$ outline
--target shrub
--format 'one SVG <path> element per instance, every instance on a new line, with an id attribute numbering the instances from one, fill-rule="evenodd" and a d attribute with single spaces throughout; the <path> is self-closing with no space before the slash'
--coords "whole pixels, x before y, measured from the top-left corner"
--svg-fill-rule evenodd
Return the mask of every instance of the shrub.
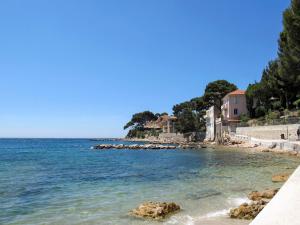
<path id="1" fill-rule="evenodd" d="M 261 117 L 265 116 L 266 112 L 266 110 L 264 106 L 258 106 L 255 110 L 255 116 L 257 117 Z"/>
<path id="2" fill-rule="evenodd" d="M 270 111 L 266 116 L 266 120 L 273 120 L 281 118 L 280 117 L 280 112 L 278 111 Z"/>

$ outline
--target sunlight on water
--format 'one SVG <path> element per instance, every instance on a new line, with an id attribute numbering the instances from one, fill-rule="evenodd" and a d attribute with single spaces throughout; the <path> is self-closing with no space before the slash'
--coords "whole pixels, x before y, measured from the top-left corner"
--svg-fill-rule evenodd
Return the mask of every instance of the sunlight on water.
<path id="1" fill-rule="evenodd" d="M 247 195 L 250 191 L 279 186 L 271 182 L 271 175 L 277 172 L 291 172 L 299 163 L 298 159 L 270 153 L 253 153 L 228 151 L 221 151 L 209 149 L 197 151 L 168 150 L 152 151 L 131 151 L 121 150 L 99 151 L 91 150 L 91 146 L 100 143 L 84 139 L 1 139 L 0 144 L 0 224 L 103 224 L 107 225 L 128 224 L 136 225 L 175 224 L 248 224 L 244 221 L 234 221 L 226 218 L 229 209 L 246 201 Z M 128 211 L 145 201 L 174 201 L 182 206 L 182 211 L 163 222 L 145 221 L 128 217 Z"/>

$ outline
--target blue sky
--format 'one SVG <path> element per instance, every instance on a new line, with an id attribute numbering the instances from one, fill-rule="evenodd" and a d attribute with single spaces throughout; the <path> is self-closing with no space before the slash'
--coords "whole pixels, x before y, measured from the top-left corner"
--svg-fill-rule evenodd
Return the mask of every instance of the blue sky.
<path id="1" fill-rule="evenodd" d="M 217 79 L 225 79 L 235 83 L 240 89 L 245 89 L 249 83 L 260 79 L 261 73 L 268 61 L 276 56 L 278 35 L 282 28 L 282 12 L 289 4 L 289 0 L 276 1 L 272 0 L 231 0 L 206 1 L 194 0 L 105 0 L 87 0 L 83 1 L 67 0 L 1 0 L 0 5 L 0 94 L 1 98 L 0 117 L 0 137 L 120 137 L 126 133 L 121 129 L 133 113 L 146 110 L 157 112 L 172 112 L 173 105 L 202 94 L 207 83 Z"/>

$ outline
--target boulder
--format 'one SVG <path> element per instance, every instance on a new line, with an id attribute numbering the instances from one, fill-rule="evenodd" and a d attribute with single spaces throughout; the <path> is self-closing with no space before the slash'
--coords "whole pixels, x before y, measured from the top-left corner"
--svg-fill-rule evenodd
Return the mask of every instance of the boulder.
<path id="1" fill-rule="evenodd" d="M 290 175 L 291 174 L 284 173 L 282 174 L 277 174 L 272 176 L 272 182 L 283 182 L 287 181 Z"/>
<path id="2" fill-rule="evenodd" d="M 249 193 L 248 197 L 249 199 L 254 201 L 258 201 L 262 199 L 271 199 L 275 196 L 279 189 L 268 189 L 266 190 L 261 192 L 255 191 L 254 191 L 250 193 Z"/>
<path id="3" fill-rule="evenodd" d="M 171 214 L 172 214 L 180 210 L 180 206 L 175 203 L 171 202 L 172 203 L 162 202 L 146 202 L 142 204 L 137 208 L 130 211 L 130 215 L 141 218 L 151 219 L 160 220 L 165 218 Z"/>
<path id="4" fill-rule="evenodd" d="M 255 218 L 262 210 L 266 205 L 269 202 L 262 200 L 258 201 L 255 201 L 249 204 L 247 203 L 245 203 L 241 205 L 237 208 L 231 209 L 229 213 L 230 218 L 239 219 L 243 219 L 250 220 Z"/>

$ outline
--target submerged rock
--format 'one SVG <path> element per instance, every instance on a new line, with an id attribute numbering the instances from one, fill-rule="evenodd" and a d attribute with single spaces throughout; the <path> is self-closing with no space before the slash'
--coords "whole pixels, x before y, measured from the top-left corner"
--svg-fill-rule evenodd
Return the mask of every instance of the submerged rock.
<path id="1" fill-rule="evenodd" d="M 159 220 L 163 219 L 172 214 L 180 210 L 180 206 L 175 203 L 171 202 L 172 203 L 160 202 L 146 202 L 142 204 L 137 208 L 130 211 L 130 215 L 141 218 L 145 218 Z"/>
<path id="2" fill-rule="evenodd" d="M 255 201 L 257 201 L 263 199 L 271 199 L 275 196 L 279 189 L 268 189 L 266 190 L 261 192 L 255 191 L 251 192 L 248 196 L 249 199 Z"/>
<path id="3" fill-rule="evenodd" d="M 290 175 L 291 174 L 285 173 L 281 174 L 277 174 L 272 176 L 272 182 L 283 182 L 287 181 Z"/>
<path id="4" fill-rule="evenodd" d="M 209 190 L 211 189 L 207 190 L 199 191 L 195 193 L 191 193 L 187 194 L 187 199 L 197 200 L 201 199 L 215 196 L 222 195 L 222 193 L 218 191 L 214 190 Z"/>
<path id="5" fill-rule="evenodd" d="M 262 210 L 266 205 L 269 202 L 262 200 L 258 201 L 255 201 L 249 204 L 247 203 L 245 203 L 236 208 L 230 210 L 229 215 L 232 218 L 239 219 L 243 219 L 250 220 L 255 218 Z"/>

